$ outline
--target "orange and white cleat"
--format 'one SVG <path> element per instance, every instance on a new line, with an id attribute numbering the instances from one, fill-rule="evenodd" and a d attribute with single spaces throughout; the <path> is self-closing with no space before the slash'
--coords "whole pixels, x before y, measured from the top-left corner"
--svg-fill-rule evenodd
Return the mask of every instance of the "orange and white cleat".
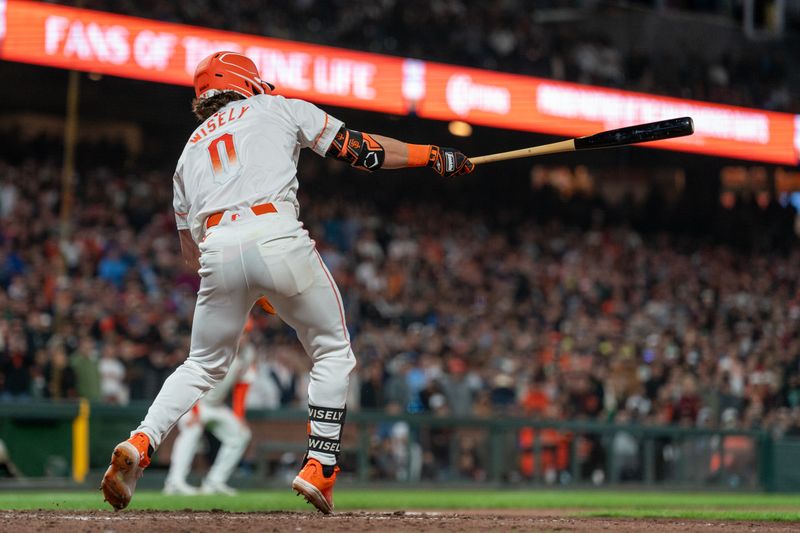
<path id="1" fill-rule="evenodd" d="M 331 465 L 322 465 L 317 459 L 309 458 L 304 464 L 301 470 L 292 483 L 292 488 L 299 495 L 303 495 L 305 499 L 323 513 L 328 514 L 332 513 L 334 508 L 333 497 L 333 490 L 337 475 L 341 469 L 337 466 Z"/>
<path id="2" fill-rule="evenodd" d="M 116 510 L 121 510 L 128 506 L 132 498 L 138 479 L 142 477 L 144 469 L 150 464 L 149 450 L 150 446 L 149 438 L 144 433 L 136 433 L 132 437 L 116 446 L 112 454 L 111 461 L 101 483 L 101 487 L 105 500 Z"/>

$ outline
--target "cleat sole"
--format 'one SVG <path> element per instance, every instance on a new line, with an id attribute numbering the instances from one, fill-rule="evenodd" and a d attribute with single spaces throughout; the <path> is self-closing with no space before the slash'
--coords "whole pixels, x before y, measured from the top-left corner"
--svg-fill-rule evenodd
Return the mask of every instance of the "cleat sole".
<path id="1" fill-rule="evenodd" d="M 128 443 L 122 443 L 114 449 L 110 464 L 104 476 L 100 487 L 104 495 L 104 500 L 116 510 L 125 509 L 129 504 L 132 497 L 132 490 L 135 485 L 135 481 L 142 473 L 133 471 L 137 468 L 134 458 L 138 458 L 138 453 L 134 447 Z M 132 486 L 130 478 L 133 474 L 134 478 Z M 123 450 L 126 445 L 131 449 Z"/>
<path id="2" fill-rule="evenodd" d="M 324 514 L 331 514 L 333 511 L 333 506 L 326 500 L 321 491 L 314 486 L 298 476 L 297 475 L 292 483 L 292 489 L 304 497 L 306 501 L 315 507 Z"/>

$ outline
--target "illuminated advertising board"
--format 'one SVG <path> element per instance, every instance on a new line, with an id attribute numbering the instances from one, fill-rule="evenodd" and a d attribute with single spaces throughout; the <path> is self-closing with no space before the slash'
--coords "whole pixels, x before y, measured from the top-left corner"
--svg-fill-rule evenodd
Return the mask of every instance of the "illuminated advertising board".
<path id="1" fill-rule="evenodd" d="M 578 136 L 633 124 L 683 116 L 693 117 L 696 132 L 693 136 L 661 141 L 650 146 L 688 152 L 790 165 L 797 164 L 800 151 L 800 119 L 796 115 L 624 91 L 342 49 L 183 25 L 35 2 L 0 0 L 0 55 L 1 59 L 180 85 L 190 85 L 195 65 L 212 51 L 229 50 L 245 53 L 258 65 L 263 78 L 276 84 L 279 94 L 325 104 L 403 115 L 413 113 L 423 118 L 464 121 L 479 125 L 566 136 Z"/>

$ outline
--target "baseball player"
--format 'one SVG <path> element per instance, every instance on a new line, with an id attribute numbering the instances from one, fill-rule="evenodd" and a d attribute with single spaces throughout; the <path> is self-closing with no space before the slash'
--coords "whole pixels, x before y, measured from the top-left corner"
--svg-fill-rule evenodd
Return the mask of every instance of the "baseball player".
<path id="1" fill-rule="evenodd" d="M 179 433 L 173 444 L 169 468 L 163 492 L 170 495 L 222 494 L 233 496 L 237 491 L 226 483 L 240 461 L 250 441 L 251 433 L 244 419 L 245 399 L 249 385 L 253 381 L 255 353 L 253 345 L 246 342 L 247 334 L 252 328 L 252 320 L 248 319 L 239 351 L 224 379 L 178 420 Z M 213 464 L 202 483 L 199 490 L 188 484 L 187 479 L 196 450 L 205 427 L 222 443 Z M 225 400 L 230 392 L 232 396 L 232 408 L 226 405 Z"/>
<path id="2" fill-rule="evenodd" d="M 174 209 L 184 259 L 200 272 L 201 280 L 194 316 L 189 357 L 166 381 L 142 422 L 129 439 L 116 446 L 101 485 L 106 499 L 116 510 L 128 506 L 137 483 L 155 450 L 183 414 L 224 378 L 237 352 L 238 340 L 251 306 L 264 294 L 282 319 L 293 327 L 313 363 L 308 391 L 309 412 L 307 453 L 291 487 L 324 514 L 333 512 L 333 498 L 349 377 L 356 364 L 350 343 L 340 292 L 299 218 L 297 164 L 300 150 L 306 147 L 321 156 L 337 158 L 361 170 L 430 167 L 443 177 L 469 173 L 475 167 L 461 151 L 432 145 L 416 145 L 352 129 L 310 103 L 273 94 L 274 86 L 260 79 L 255 63 L 242 54 L 220 51 L 200 62 L 194 76 L 194 112 L 202 122 L 188 140 L 174 172 Z"/>

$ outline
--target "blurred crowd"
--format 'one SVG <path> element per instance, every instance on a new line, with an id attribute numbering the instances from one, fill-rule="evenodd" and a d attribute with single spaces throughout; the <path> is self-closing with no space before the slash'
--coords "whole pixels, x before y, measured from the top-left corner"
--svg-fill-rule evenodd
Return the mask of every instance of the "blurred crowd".
<path id="1" fill-rule="evenodd" d="M 352 388 L 354 408 L 448 416 L 508 414 L 557 419 L 600 420 L 710 427 L 798 429 L 800 410 L 800 251 L 743 253 L 723 246 L 640 233 L 621 224 L 584 229 L 524 219 L 502 226 L 486 215 L 429 204 L 399 204 L 391 212 L 360 201 L 322 195 L 304 203 L 303 217 L 342 291 L 360 367 Z M 171 185 L 163 172 L 126 173 L 97 168 L 79 175 L 70 236 L 62 240 L 59 234 L 59 173 L 53 165 L 30 162 L 0 167 L 0 398 L 11 402 L 35 398 L 86 398 L 120 404 L 153 398 L 165 377 L 185 359 L 198 277 L 181 262 L 171 211 Z M 260 353 L 259 382 L 248 399 L 251 408 L 302 405 L 309 362 L 286 325 L 255 311 L 257 330 L 251 338 Z"/>
<path id="2" fill-rule="evenodd" d="M 612 26 L 603 31 L 575 31 L 575 25 L 540 20 L 535 16 L 538 10 L 589 6 L 594 3 L 569 0 L 494 0 L 490 2 L 468 2 L 464 0 L 354 1 L 301 0 L 268 4 L 255 0 L 222 1 L 215 0 L 168 2 L 161 0 L 86 0 L 85 7 L 174 22 L 430 60 L 618 88 L 783 111 L 799 111 L 800 103 L 788 77 L 796 59 L 785 44 L 742 41 L 741 46 L 732 47 L 719 57 L 706 57 L 676 42 L 660 42 L 656 52 L 649 53 L 637 46 L 623 49 L 613 43 Z"/>
<path id="3" fill-rule="evenodd" d="M 539 420 L 591 421 L 686 428 L 767 429 L 778 435 L 800 435 L 800 261 L 791 208 L 742 201 L 724 209 L 713 195 L 704 205 L 690 191 L 670 200 L 654 195 L 610 207 L 584 189 L 567 194 L 540 177 L 545 167 L 535 166 L 521 189 L 506 190 L 499 175 L 487 187 L 486 174 L 451 182 L 387 177 L 379 184 L 343 164 L 310 156 L 300 160 L 302 217 L 341 289 L 359 367 L 351 382 L 350 409 L 430 415 L 436 418 L 510 415 Z M 198 277 L 181 262 L 171 206 L 170 170 L 139 170 L 123 147 L 113 143 L 81 144 L 68 236 L 60 234 L 60 142 L 46 137 L 24 143 L 13 130 L 0 140 L 0 274 L 0 402 L 83 398 L 118 405 L 151 401 L 166 378 L 186 358 Z M 484 479 L 489 472 L 485 433 L 394 423 L 377 428 L 370 453 L 372 475 L 381 479 Z M 642 449 L 633 435 L 621 431 L 613 439 L 525 429 L 506 443 L 516 476 L 566 476 L 573 445 L 580 455 L 579 475 L 643 479 Z M 250 340 L 259 354 L 256 379 L 247 398 L 248 408 L 304 407 L 310 363 L 289 327 L 256 309 Z M 657 443 L 657 478 L 668 474 L 664 457 L 696 457 L 707 478 L 715 465 L 752 464 L 753 442 L 741 441 L 742 460 L 714 455 L 710 441 L 683 450 L 670 442 Z M 537 460 L 533 451 L 537 437 L 544 450 Z M 616 474 L 605 464 L 612 451 Z"/>

